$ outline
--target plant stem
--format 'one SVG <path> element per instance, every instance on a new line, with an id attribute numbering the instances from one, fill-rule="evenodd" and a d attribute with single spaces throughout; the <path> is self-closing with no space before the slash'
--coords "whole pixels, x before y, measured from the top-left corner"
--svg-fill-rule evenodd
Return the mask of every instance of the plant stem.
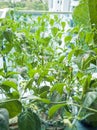
<path id="1" fill-rule="evenodd" d="M 19 99 L 12 99 L 8 100 L 2 100 L 4 101 L 0 100 L 0 104 L 13 101 L 17 101 Z"/>
<path id="2" fill-rule="evenodd" d="M 76 122 L 77 120 L 76 116 L 77 118 L 80 114 L 83 108 L 84 107 L 80 107 L 80 108 L 78 112 L 77 117 L 76 115 L 72 123 L 72 127 Z"/>
<path id="3" fill-rule="evenodd" d="M 97 110 L 95 109 L 91 109 L 93 108 L 86 107 L 73 103 L 68 103 L 67 101 L 63 101 L 61 102 L 52 102 L 49 104 L 61 104 L 65 103 L 66 105 L 69 104 L 67 105 L 72 105 L 82 108 L 80 109 L 84 108 L 91 111 L 96 112 L 97 112 Z"/>
<path id="4" fill-rule="evenodd" d="M 82 109 L 83 108 L 89 110 L 93 112 L 97 112 L 97 110 L 96 109 L 88 108 L 90 107 L 85 107 L 75 103 L 68 103 L 68 101 L 62 101 L 60 102 L 51 102 L 48 104 L 64 104 L 64 106 L 67 105 L 73 105 L 78 107 Z M 27 99 L 25 100 L 29 99 L 27 100 L 32 99 L 33 99 L 33 95 L 32 98 L 30 95 L 26 97 L 21 97 L 22 101 L 23 100 Z M 35 99 L 39 100 L 38 99 L 37 96 Z M 79 113 L 81 111 L 80 109 Z"/>
<path id="5" fill-rule="evenodd" d="M 3 64 L 4 72 L 6 73 L 7 72 L 7 68 L 5 55 L 3 55 Z M 4 49 L 4 41 L 2 41 L 2 52 Z"/>

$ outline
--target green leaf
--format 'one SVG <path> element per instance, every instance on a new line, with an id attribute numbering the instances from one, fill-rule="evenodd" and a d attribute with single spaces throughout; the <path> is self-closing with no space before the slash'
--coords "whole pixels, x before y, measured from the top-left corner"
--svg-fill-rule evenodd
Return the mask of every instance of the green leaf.
<path id="1" fill-rule="evenodd" d="M 9 91 L 11 87 L 12 88 L 16 90 L 17 90 L 17 84 L 15 82 L 8 80 L 5 81 L 4 80 L 0 86 L 1 88 L 2 86 L 2 89 L 6 90 L 4 91 Z"/>
<path id="2" fill-rule="evenodd" d="M 80 4 L 74 9 L 73 13 L 73 17 L 75 24 L 80 25 L 89 26 L 90 25 L 89 14 L 88 4 L 88 0 L 82 0 L 82 2 L 80 2 Z"/>
<path id="3" fill-rule="evenodd" d="M 85 41 L 87 44 L 91 44 L 89 43 L 93 42 L 93 40 L 94 36 L 92 32 L 87 32 L 89 33 L 86 33 Z"/>
<path id="4" fill-rule="evenodd" d="M 72 37 L 70 36 L 66 36 L 64 39 L 65 44 L 66 43 L 70 43 L 72 39 Z"/>
<path id="5" fill-rule="evenodd" d="M 46 98 L 42 98 L 37 96 L 35 97 L 34 98 L 33 96 L 32 101 L 36 102 L 40 101 L 44 103 L 49 104 L 52 102 Z"/>
<path id="6" fill-rule="evenodd" d="M 88 1 L 89 13 L 91 25 L 93 26 L 93 24 L 96 29 L 97 29 L 97 0 L 91 0 L 93 1 L 89 0 Z"/>
<path id="7" fill-rule="evenodd" d="M 0 69 L 0 75 L 4 77 L 5 75 L 4 70 L 2 69 Z"/>
<path id="8" fill-rule="evenodd" d="M 75 52 L 75 49 L 74 49 L 70 51 L 68 55 L 68 61 L 70 62 Z"/>
<path id="9" fill-rule="evenodd" d="M 86 53 L 81 49 L 76 49 L 74 53 L 74 54 L 76 57 L 80 55 Z"/>
<path id="10" fill-rule="evenodd" d="M 92 77 L 93 76 L 89 75 L 85 77 L 84 76 L 83 87 L 83 95 L 87 93 L 89 91 L 91 79 Z"/>
<path id="11" fill-rule="evenodd" d="M 91 85 L 90 87 L 93 88 L 97 88 L 97 81 L 94 81 Z"/>
<path id="12" fill-rule="evenodd" d="M 62 63 L 65 57 L 64 55 L 63 55 L 59 57 L 58 62 Z"/>
<path id="13" fill-rule="evenodd" d="M 37 99 L 43 102 L 43 103 L 50 104 L 50 100 L 43 98 L 39 98 Z"/>
<path id="14" fill-rule="evenodd" d="M 12 99 L 19 99 L 20 96 L 18 91 L 14 91 L 12 92 L 4 94 Z"/>
<path id="15" fill-rule="evenodd" d="M 57 22 L 59 19 L 58 15 L 54 15 L 54 20 Z"/>
<path id="16" fill-rule="evenodd" d="M 40 94 L 46 91 L 49 91 L 50 87 L 48 86 L 41 86 L 43 87 L 39 88 L 39 94 Z"/>
<path id="17" fill-rule="evenodd" d="M 12 43 L 14 35 L 13 34 L 12 30 L 9 28 L 7 28 L 4 32 L 3 34 L 7 41 L 11 43 Z"/>
<path id="18" fill-rule="evenodd" d="M 62 40 L 62 37 L 63 33 L 61 31 L 57 33 L 57 38 L 58 36 L 59 40 L 56 39 L 58 42 L 60 46 L 62 42 L 61 38 Z"/>
<path id="19" fill-rule="evenodd" d="M 62 29 L 64 29 L 66 25 L 66 23 L 65 22 L 61 22 Z"/>
<path id="20" fill-rule="evenodd" d="M 28 73 L 29 73 L 30 78 L 34 77 L 35 74 L 39 72 L 39 70 L 37 69 L 29 69 Z"/>
<path id="21" fill-rule="evenodd" d="M 6 108 L 9 112 L 10 119 L 11 118 L 17 116 L 20 112 L 21 114 L 22 109 L 22 105 L 20 101 L 18 100 L 11 100 L 13 101 L 9 100 L 11 101 L 5 100 L 4 101 L 0 101 L 0 108 Z"/>
<path id="22" fill-rule="evenodd" d="M 93 102 L 97 99 L 97 92 L 88 92 L 86 95 L 86 97 L 83 104 L 84 107 L 90 107 Z"/>
<path id="23" fill-rule="evenodd" d="M 16 74 L 20 74 L 17 72 L 10 71 L 6 73 L 6 78 L 10 77 Z"/>
<path id="24" fill-rule="evenodd" d="M 50 25 L 53 26 L 54 24 L 54 19 L 50 19 Z"/>
<path id="25" fill-rule="evenodd" d="M 10 53 L 11 49 L 12 51 L 13 45 L 10 43 L 6 43 L 5 48 L 6 49 L 2 50 L 3 54 L 7 54 Z"/>
<path id="26" fill-rule="evenodd" d="M 41 123 L 39 118 L 37 114 L 33 112 L 29 107 L 28 109 L 24 111 L 19 115 L 18 120 L 18 125 L 20 130 L 41 130 Z"/>
<path id="27" fill-rule="evenodd" d="M 94 28 L 97 29 L 97 0 L 81 0 L 79 5 L 75 8 L 73 13 L 73 17 L 75 24 L 80 25 L 84 25 L 84 27 L 90 29 L 92 26 L 93 30 Z M 94 42 L 96 45 L 97 41 L 97 34 L 95 31 L 94 38 Z"/>
<path id="28" fill-rule="evenodd" d="M 39 97 L 43 98 L 47 98 L 47 96 L 48 92 L 46 91 L 45 91 L 39 95 L 41 96 Z"/>
<path id="29" fill-rule="evenodd" d="M 48 76 L 48 75 L 45 77 L 48 82 L 52 82 L 56 79 L 55 78 L 54 76 Z"/>
<path id="30" fill-rule="evenodd" d="M 52 92 L 56 91 L 61 95 L 63 93 L 63 89 L 65 84 L 63 83 L 58 83 L 54 85 L 50 90 Z"/>
<path id="31" fill-rule="evenodd" d="M 49 110 L 49 114 L 48 112 L 50 119 L 58 110 L 59 109 L 64 106 L 66 105 L 64 104 L 60 104 L 52 106 Z"/>
<path id="32" fill-rule="evenodd" d="M 25 87 L 25 90 L 29 88 L 29 90 L 32 86 L 33 79 L 34 78 L 30 79 Z"/>
<path id="33" fill-rule="evenodd" d="M 59 29 L 56 27 L 54 27 L 51 29 L 53 36 L 56 36 L 57 32 L 58 34 Z"/>
<path id="34" fill-rule="evenodd" d="M 85 59 L 86 58 L 83 58 L 83 62 L 82 69 L 85 70 L 89 67 L 92 62 L 95 64 L 96 64 L 96 59 L 97 57 L 93 56 L 90 55 L 89 57 Z"/>

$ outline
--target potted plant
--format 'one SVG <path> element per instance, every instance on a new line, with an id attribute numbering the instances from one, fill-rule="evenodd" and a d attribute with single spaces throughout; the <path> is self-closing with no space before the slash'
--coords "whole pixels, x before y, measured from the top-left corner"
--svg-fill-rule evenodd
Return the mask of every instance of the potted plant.
<path id="1" fill-rule="evenodd" d="M 53 128 L 48 126 L 54 126 L 53 130 L 54 129 L 63 129 L 64 125 L 70 126 L 66 129 L 72 129 L 76 127 L 76 123 L 80 120 L 81 122 L 86 121 L 90 122 L 94 118 L 90 118 L 96 113 L 95 107 L 96 108 L 95 102 L 97 97 L 96 89 L 96 79 L 97 78 L 93 79 L 93 74 L 96 67 L 97 49 L 94 47 L 96 46 L 94 41 L 95 31 L 88 27 L 82 25 L 80 26 L 76 26 L 65 31 L 65 23 L 60 20 L 56 14 L 52 18 L 48 15 L 44 15 L 41 17 L 39 17 L 32 22 L 32 18 L 30 15 L 29 18 L 25 14 L 21 19 L 19 15 L 16 19 L 14 14 L 10 19 L 2 20 L 1 25 L 0 23 L 1 29 L 1 33 L 0 37 L 3 42 L 6 51 L 1 48 L 0 54 L 9 61 L 12 63 L 8 66 L 4 59 L 3 69 L 1 69 L 0 74 L 3 78 L 1 82 L 0 80 L 1 90 L 8 100 L 5 101 L 0 105 L 8 108 L 11 117 L 15 116 L 22 112 L 23 105 L 29 107 L 33 104 L 38 107 L 38 111 L 39 117 L 42 117 L 42 113 L 44 114 L 44 118 L 47 122 L 44 124 L 48 127 L 45 129 L 51 129 Z M 19 73 L 19 77 L 23 80 L 18 82 L 10 81 L 9 78 L 14 79 L 14 78 L 18 80 L 18 74 Z M 12 104 L 15 112 L 11 114 L 11 108 Z M 62 39 L 64 39 L 63 46 L 61 48 Z M 27 109 L 23 112 L 27 114 L 28 110 Z M 11 72 L 10 70 L 15 70 L 15 72 Z"/>

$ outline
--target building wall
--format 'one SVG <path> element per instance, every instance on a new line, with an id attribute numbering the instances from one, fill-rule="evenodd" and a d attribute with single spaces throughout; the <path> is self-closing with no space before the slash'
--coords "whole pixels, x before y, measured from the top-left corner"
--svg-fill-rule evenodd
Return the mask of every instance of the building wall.
<path id="1" fill-rule="evenodd" d="M 61 11 L 67 11 L 65 12 L 70 11 L 70 8 L 71 0 L 63 0 L 62 3 L 61 7 Z"/>
<path id="2" fill-rule="evenodd" d="M 79 1 L 80 0 L 48 0 L 49 11 L 72 11 L 73 8 L 78 5 Z"/>

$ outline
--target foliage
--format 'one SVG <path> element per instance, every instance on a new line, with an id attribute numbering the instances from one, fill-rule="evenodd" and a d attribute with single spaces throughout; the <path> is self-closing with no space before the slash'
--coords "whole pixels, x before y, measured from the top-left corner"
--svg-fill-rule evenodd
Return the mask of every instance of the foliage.
<path id="1" fill-rule="evenodd" d="M 47 16 L 45 15 L 34 20 L 32 16 L 28 16 L 30 17 L 24 15 L 23 17 L 13 15 L 13 12 L 11 12 L 11 18 L 2 19 L 1 18 L 0 39 L 2 44 L 0 50 L 1 50 L 0 54 L 3 58 L 3 67 L 0 71 L 0 74 L 2 79 L 0 82 L 0 86 L 1 90 L 6 97 L 7 98 L 11 100 L 13 99 L 18 100 L 18 98 L 21 103 L 24 95 L 27 91 L 32 92 L 34 92 L 34 96 L 35 96 L 39 97 L 35 99 L 31 98 L 32 102 L 33 100 L 38 101 L 36 100 L 42 101 L 46 103 L 50 103 L 49 99 L 53 100 L 54 87 L 56 89 L 56 93 L 59 97 L 60 94 L 62 95 L 64 83 L 63 84 L 63 79 L 61 79 L 61 75 L 63 78 L 65 72 L 61 69 L 65 70 L 65 66 L 63 64 L 65 56 L 65 54 L 63 55 L 62 56 L 60 51 L 66 51 L 63 49 L 57 47 L 60 46 L 62 41 L 59 39 L 62 37 L 64 30 L 63 30 L 65 26 L 65 22 L 61 22 L 57 15 L 53 17 Z M 24 81 L 25 82 L 19 80 L 18 78 L 19 74 Z M 57 87 L 61 87 L 60 91 Z M 44 22 L 48 20 L 48 23 Z M 57 24 L 60 27 L 56 27 Z M 51 90 L 50 89 L 51 86 L 53 86 Z M 68 71 L 68 67 L 66 66 L 66 67 Z M 50 95 L 53 95 L 49 98 L 49 97 Z M 52 92 L 50 94 L 49 91 L 50 91 Z M 60 92 L 58 95 L 57 92 Z M 62 27 L 61 29 L 61 25 L 62 23 Z M 59 59 L 59 61 L 56 60 Z M 55 26 L 54 24 L 55 21 Z M 58 32 L 55 31 L 57 30 Z M 9 106 L 10 108 L 10 103 Z"/>
<path id="2" fill-rule="evenodd" d="M 92 1 L 92 2 L 89 0 L 81 0 L 80 3 L 75 9 L 73 13 L 74 20 L 76 25 L 79 25 L 83 26 L 83 27 L 87 34 L 86 39 L 88 39 L 89 41 L 89 37 L 87 37 L 88 36 L 92 34 L 92 41 L 90 40 L 89 42 L 91 41 L 91 45 L 88 44 L 87 49 L 85 48 L 88 52 L 93 52 L 92 54 L 95 53 L 92 58 L 91 53 L 89 57 L 89 55 L 84 57 L 85 58 L 82 64 L 84 65 L 83 68 L 85 71 L 86 69 L 86 68 L 90 66 L 94 66 L 96 72 L 96 58 L 95 60 L 96 55 L 95 51 L 94 50 L 96 49 L 94 49 L 96 45 L 97 40 L 96 39 L 96 18 L 97 18 L 95 14 L 96 14 L 96 9 L 97 1 Z M 92 75 L 93 73 L 92 68 L 90 67 L 91 68 L 90 71 L 86 71 L 86 73 L 83 75 L 81 76 L 85 76 L 86 74 L 88 72 L 88 76 L 84 77 L 85 79 L 83 81 L 84 85 L 83 83 L 83 95 L 84 95 L 82 99 L 84 99 L 84 101 L 83 105 L 78 114 L 82 117 L 83 116 L 82 120 L 83 119 L 84 119 L 89 123 L 91 123 L 94 127 L 96 124 L 96 118 L 94 120 L 94 116 L 95 114 L 95 118 L 97 114 L 97 111 L 93 110 L 94 111 L 91 111 L 92 109 L 91 110 L 83 109 L 83 107 L 86 108 L 90 108 L 88 107 L 95 109 L 96 108 L 94 104 L 96 104 L 96 99 L 97 99 L 96 95 L 96 91 L 92 85 L 93 82 L 95 84 L 95 88 L 96 88 L 96 79 L 93 79 Z M 88 40 L 83 40 L 85 45 L 85 41 L 87 43 L 86 41 Z M 90 29 L 91 33 L 89 35 L 89 31 Z M 77 12 L 81 13 L 80 16 Z M 85 13 L 84 10 L 84 9 L 86 9 Z M 80 76 L 79 78 L 81 78 Z M 85 114 L 85 118 L 84 116 Z"/>
<path id="3" fill-rule="evenodd" d="M 3 8 L 7 8 L 9 4 L 9 2 L 0 2 L 0 8 L 2 9 Z"/>
<path id="4" fill-rule="evenodd" d="M 11 118 L 17 115 L 21 112 L 22 108 L 22 105 L 20 101 L 14 99 L 12 100 L 7 101 L 9 100 L 7 100 L 1 101 L 0 106 L 0 108 L 6 108 L 9 112 L 9 117 Z M 18 106 L 18 107 L 17 108 L 17 106 Z"/>
<path id="5" fill-rule="evenodd" d="M 46 2 L 45 4 L 40 1 L 34 1 L 32 4 L 32 9 L 35 10 L 48 10 L 48 6 Z M 30 3 L 29 2 L 29 4 L 30 4 Z"/>
<path id="6" fill-rule="evenodd" d="M 79 25 L 72 28 L 70 27 L 67 28 L 67 25 L 62 18 L 57 15 L 46 15 L 40 16 L 36 18 L 31 15 L 21 15 L 11 11 L 6 19 L 1 19 L 0 23 L 0 40 L 2 44 L 0 46 L 0 54 L 3 59 L 3 66 L 0 71 L 0 75 L 2 80 L 0 80 L 0 88 L 4 96 L 11 101 L 15 100 L 19 102 L 20 106 L 18 113 L 14 114 L 17 115 L 21 112 L 22 106 L 31 108 L 33 104 L 37 107 L 39 115 L 44 120 L 58 120 L 64 121 L 68 120 L 67 124 L 74 125 L 77 119 L 81 120 L 90 117 L 93 113 L 97 114 L 96 107 L 92 107 L 92 104 L 95 104 L 97 98 L 96 94 L 97 88 L 97 77 L 93 77 L 94 74 L 97 73 L 97 50 L 93 41 L 95 34 L 92 29 L 87 26 Z M 5 104 L 10 102 L 5 100 Z M 26 111 L 22 114 L 26 113 L 26 117 L 28 111 Z M 10 103 L 8 106 L 10 107 Z M 52 119 L 49 118 L 52 117 Z"/>
<path id="7" fill-rule="evenodd" d="M 88 0 L 81 0 L 79 5 L 74 9 L 73 14 L 74 21 L 75 23 L 80 25 L 84 24 L 86 27 L 86 25 L 89 26 L 90 25 L 90 21 L 89 18 L 90 20 L 89 11 L 89 7 Z M 84 12 L 84 10 L 85 10 L 85 11 Z M 82 17 L 81 18 L 81 16 L 82 16 Z"/>
<path id="8" fill-rule="evenodd" d="M 28 130 L 26 129 L 31 130 L 41 130 L 41 123 L 39 118 L 36 113 L 35 113 L 30 109 L 28 109 L 24 111 L 19 115 L 18 121 L 18 125 L 20 130 Z"/>
<path id="9" fill-rule="evenodd" d="M 28 1 L 14 2 L 8 1 L 10 2 L 0 2 L 0 8 L 12 8 L 21 10 L 25 9 L 23 10 L 48 10 L 48 6 L 47 1 L 44 3 L 39 0 L 35 0 L 32 2 Z"/>
<path id="10" fill-rule="evenodd" d="M 97 1 L 96 0 L 90 1 L 92 0 L 81 0 L 80 3 L 75 9 L 73 13 L 73 16 L 75 24 L 80 25 L 84 25 L 85 27 L 92 28 L 95 33 L 94 39 L 95 45 L 97 42 L 97 37 L 96 39 L 97 35 L 96 33 L 97 25 L 97 18 L 96 13 L 97 15 L 97 8 L 96 10 L 97 6 Z"/>
<path id="11" fill-rule="evenodd" d="M 20 9 L 24 10 L 22 9 L 31 10 L 48 10 L 48 7 L 47 2 L 44 3 L 38 0 L 36 0 L 32 2 L 28 1 L 21 2 L 11 3 L 10 1 L 9 6 L 9 7 L 17 9 L 19 9 L 22 10 Z"/>
<path id="12" fill-rule="evenodd" d="M 12 2 L 14 3 L 10 2 L 9 5 L 10 8 L 25 8 L 26 4 L 25 2 L 15 2 L 17 3 Z"/>

